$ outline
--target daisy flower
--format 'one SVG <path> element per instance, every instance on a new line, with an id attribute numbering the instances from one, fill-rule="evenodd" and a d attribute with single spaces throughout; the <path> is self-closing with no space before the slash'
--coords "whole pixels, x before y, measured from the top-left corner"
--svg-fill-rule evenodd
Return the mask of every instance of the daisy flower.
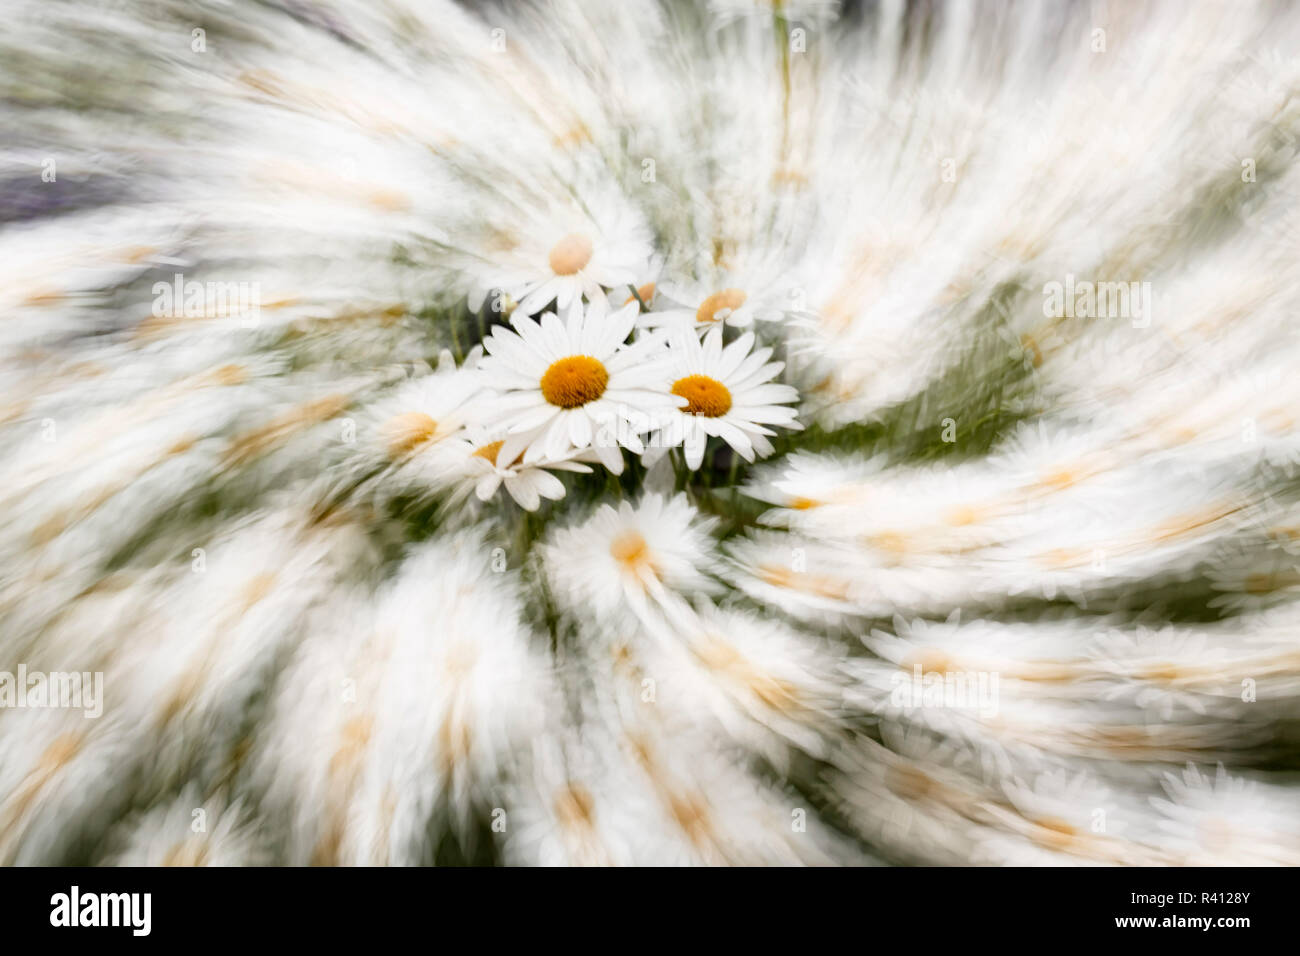
<path id="1" fill-rule="evenodd" d="M 1164 818 L 1160 821 L 1161 843 L 1187 865 L 1242 866 L 1278 865 L 1293 866 L 1300 862 L 1300 830 L 1296 825 L 1295 800 L 1286 790 L 1231 775 L 1221 763 L 1212 778 L 1190 763 L 1181 775 L 1165 772 L 1163 785 L 1169 799 L 1150 797 L 1150 802 Z"/>
<path id="2" fill-rule="evenodd" d="M 625 501 L 616 508 L 604 504 L 584 524 L 555 532 L 541 551 L 557 595 L 574 610 L 613 613 L 628 605 L 637 608 L 644 607 L 647 595 L 666 587 L 686 594 L 714 591 L 714 582 L 705 572 L 713 567 L 712 519 L 703 519 L 683 494 L 667 499 L 658 494 L 646 494 L 635 506 Z"/>
<path id="3" fill-rule="evenodd" d="M 644 281 L 651 252 L 648 234 L 639 217 L 627 211 L 607 211 L 593 219 L 585 216 L 561 215 L 540 217 L 524 236 L 510 235 L 510 249 L 494 253 L 491 265 L 477 276 L 469 296 L 469 307 L 477 312 L 490 291 L 497 289 L 510 301 L 515 303 L 512 316 L 532 316 L 553 302 L 561 312 L 585 296 L 588 302 L 606 302 L 605 289 L 624 288 Z"/>
<path id="4" fill-rule="evenodd" d="M 753 350 L 754 336 L 749 332 L 723 348 L 721 328 L 715 328 L 701 341 L 680 329 L 670 338 L 670 392 L 686 400 L 685 406 L 668 410 L 657 420 L 661 425 L 648 457 L 655 460 L 665 448 L 684 444 L 687 465 L 694 470 L 701 466 L 707 437 L 718 436 L 746 460 L 752 462 L 756 453 L 766 456 L 774 451 L 767 437 L 777 434 L 766 425 L 802 429 L 795 419 L 796 411 L 784 405 L 799 397 L 794 387 L 770 382 L 785 367 L 783 362 L 768 362 L 772 348 Z"/>
<path id="5" fill-rule="evenodd" d="M 450 479 L 458 488 L 458 498 L 472 491 L 482 501 L 489 501 L 503 485 L 512 499 L 527 511 L 536 511 L 542 499 L 559 500 L 565 496 L 565 486 L 550 471 L 590 473 L 592 469 L 577 459 L 584 458 L 589 461 L 595 457 L 591 449 L 560 460 L 546 459 L 527 465 L 521 459 L 523 448 L 536 437 L 536 432 L 479 442 L 466 438 L 452 439 L 446 451 Z"/>
<path id="6" fill-rule="evenodd" d="M 517 316 L 512 319 L 513 331 L 499 325 L 483 343 L 488 354 L 480 364 L 489 384 L 504 393 L 494 406 L 499 425 L 513 435 L 528 432 L 536 435 L 523 452 L 523 462 L 530 465 L 544 458 L 560 460 L 574 450 L 594 449 L 599 460 L 614 474 L 622 473 L 621 445 L 640 455 L 645 450 L 640 435 L 652 429 L 655 415 L 684 401 L 664 388 L 666 370 L 661 339 L 650 335 L 628 344 L 639 308 L 635 301 L 610 314 L 601 304 L 585 308 L 579 302 L 572 303 L 563 322 L 553 313 L 545 313 L 539 321 Z"/>
<path id="7" fill-rule="evenodd" d="M 118 866 L 245 866 L 266 865 L 269 854 L 262 845 L 255 825 L 239 799 L 228 804 L 222 795 L 205 802 L 197 786 L 189 785 L 177 800 L 156 806 L 122 826 L 121 849 L 112 861 Z M 196 830 L 196 820 L 204 824 Z"/>
<path id="8" fill-rule="evenodd" d="M 785 307 L 793 300 L 789 294 L 765 283 L 760 288 L 736 275 L 722 275 L 710 282 L 699 282 L 679 285 L 665 284 L 657 290 L 658 308 L 641 316 L 640 324 L 646 328 L 669 327 L 694 329 L 701 334 L 724 324 L 741 328 L 751 326 L 755 319 L 774 321 L 781 319 L 785 313 Z"/>
<path id="9" fill-rule="evenodd" d="M 481 404 L 476 401 L 483 391 L 482 377 L 471 368 L 478 352 L 472 352 L 466 367 L 457 368 L 449 351 L 443 350 L 435 373 L 404 384 L 366 411 L 366 425 L 358 431 L 368 435 L 374 451 L 396 464 L 407 463 L 444 440 L 457 435 L 474 420 Z"/>
<path id="10" fill-rule="evenodd" d="M 772 733 L 814 755 L 825 751 L 819 732 L 834 723 L 834 712 L 843 694 L 834 677 L 839 661 L 836 652 L 781 623 L 767 620 L 751 612 L 719 609 L 711 601 L 700 601 L 669 624 L 669 643 L 676 652 L 655 663 L 652 669 L 677 688 L 676 695 L 692 721 L 699 721 L 708 713 L 725 725 L 729 736 L 766 752 L 774 762 L 782 762 L 781 746 L 774 746 Z"/>

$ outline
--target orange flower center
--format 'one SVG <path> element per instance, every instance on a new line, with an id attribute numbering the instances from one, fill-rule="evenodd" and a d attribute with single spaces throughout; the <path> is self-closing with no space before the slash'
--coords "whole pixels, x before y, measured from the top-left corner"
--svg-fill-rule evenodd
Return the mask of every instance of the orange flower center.
<path id="1" fill-rule="evenodd" d="M 437 429 L 437 424 L 433 418 L 423 412 L 407 412 L 396 416 L 385 423 L 383 430 L 388 444 L 389 453 L 393 457 L 400 457 L 410 453 L 433 437 Z"/>
<path id="2" fill-rule="evenodd" d="M 743 305 L 747 299 L 746 292 L 736 288 L 729 288 L 707 296 L 697 310 L 696 317 L 698 323 L 710 323 L 716 321 L 716 314 L 721 311 L 731 312 Z"/>
<path id="3" fill-rule="evenodd" d="M 684 411 L 691 414 L 709 417 L 719 417 L 726 414 L 732 406 L 732 396 L 728 389 L 720 382 L 707 376 L 697 374 L 688 376 L 676 381 L 671 389 L 672 394 L 685 398 L 688 404 Z"/>
<path id="4" fill-rule="evenodd" d="M 481 446 L 472 453 L 472 457 L 476 457 L 483 458 L 493 465 L 496 464 L 497 455 L 505 440 L 498 440 Z"/>
<path id="5" fill-rule="evenodd" d="M 561 238 L 551 249 L 549 255 L 549 264 L 552 271 L 557 275 L 565 276 L 574 274 L 585 268 L 592 258 L 593 248 L 591 240 L 585 235 L 574 233 Z"/>
<path id="6" fill-rule="evenodd" d="M 551 364 L 543 375 L 540 384 L 543 396 L 550 404 L 565 408 L 575 408 L 597 399 L 604 393 L 608 380 L 608 373 L 602 364 L 592 356 L 578 355 L 560 359 Z"/>
<path id="7" fill-rule="evenodd" d="M 492 442 L 485 444 L 474 450 L 471 457 L 476 457 L 484 459 L 496 467 L 498 455 L 504 443 L 504 440 L 497 440 Z M 522 457 L 522 451 L 511 464 L 511 466 L 518 464 Z"/>
<path id="8" fill-rule="evenodd" d="M 641 303 L 648 308 L 653 300 L 656 290 L 656 284 L 652 282 L 642 285 L 636 289 L 636 296 L 629 296 L 623 304 L 627 305 L 639 298 Z"/>
<path id="9" fill-rule="evenodd" d="M 627 566 L 633 566 L 638 564 L 646 558 L 648 553 L 648 546 L 643 536 L 635 530 L 629 530 L 620 533 L 612 541 L 610 547 L 611 556 L 620 563 Z"/>

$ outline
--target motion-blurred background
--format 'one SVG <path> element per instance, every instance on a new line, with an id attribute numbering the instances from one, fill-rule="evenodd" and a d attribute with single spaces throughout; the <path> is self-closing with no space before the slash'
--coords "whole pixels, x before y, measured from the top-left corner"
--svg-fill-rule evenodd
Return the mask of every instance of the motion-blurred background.
<path id="1" fill-rule="evenodd" d="M 1296 721 L 1300 713 L 1300 383 L 1296 340 L 1300 10 L 1291 3 L 858 2 L 757 0 L 471 3 L 406 0 L 0 0 L 0 650 L 0 860 L 7 864 L 855 863 L 1300 864 Z M 694 471 L 676 454 L 563 477 L 563 497 L 538 502 L 463 429 L 484 337 L 531 309 L 527 294 L 572 273 L 558 238 L 579 235 L 612 271 L 582 294 L 717 320 L 732 343 L 737 318 L 783 363 L 804 430 L 779 432 L 752 464 L 715 437 Z"/>

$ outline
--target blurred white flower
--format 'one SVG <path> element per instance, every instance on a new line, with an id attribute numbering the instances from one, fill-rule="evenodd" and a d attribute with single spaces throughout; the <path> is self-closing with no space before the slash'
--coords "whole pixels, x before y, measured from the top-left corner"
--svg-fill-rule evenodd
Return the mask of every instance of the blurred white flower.
<path id="1" fill-rule="evenodd" d="M 240 803 L 227 806 L 222 799 L 203 801 L 194 786 L 190 786 L 172 803 L 163 804 L 127 823 L 125 844 L 114 859 L 114 865 L 135 867 L 186 866 L 264 866 L 269 864 L 272 856 L 264 845 L 252 817 Z"/>
<path id="2" fill-rule="evenodd" d="M 1166 772 L 1163 783 L 1168 798 L 1153 797 L 1150 802 L 1164 816 L 1159 825 L 1163 836 L 1181 864 L 1195 866 L 1300 866 L 1300 820 L 1295 795 L 1242 778 L 1235 778 L 1220 764 L 1212 778 L 1191 764 L 1180 773 Z"/>
<path id="3" fill-rule="evenodd" d="M 459 435 L 467 426 L 479 420 L 490 398 L 485 392 L 484 376 L 470 367 L 458 368 L 449 351 L 443 351 L 435 372 L 407 382 L 365 409 L 364 421 L 360 429 L 369 448 L 395 466 L 416 473 L 429 462 L 422 456 L 448 438 Z"/>
<path id="4" fill-rule="evenodd" d="M 751 326 L 755 319 L 776 320 L 782 317 L 783 295 L 771 289 L 765 289 L 760 293 L 731 285 L 715 286 L 698 283 L 682 286 L 662 281 L 656 289 L 657 306 L 641 316 L 638 324 L 646 328 L 669 328 L 675 330 L 691 330 L 700 335 L 724 325 L 741 328 Z"/>
<path id="5" fill-rule="evenodd" d="M 641 610 L 667 590 L 685 594 L 706 593 L 717 588 L 709 572 L 713 566 L 713 542 L 710 531 L 715 522 L 702 516 L 683 495 L 667 498 L 653 493 L 644 495 L 636 504 L 624 501 L 617 508 L 605 503 L 584 523 L 554 532 L 542 546 L 542 557 L 558 600 L 575 613 L 590 608 L 607 617 L 628 609 Z"/>
<path id="6" fill-rule="evenodd" d="M 476 283 L 468 304 L 477 312 L 490 290 L 497 290 L 515 304 L 509 310 L 514 317 L 532 316 L 553 302 L 560 313 L 583 300 L 604 305 L 606 290 L 615 290 L 616 301 L 624 301 L 619 291 L 646 281 L 651 249 L 646 229 L 630 211 L 602 210 L 598 222 L 571 213 L 563 226 L 543 213 L 536 225 L 514 232 L 509 248 L 496 250 L 489 266 L 476 269 Z"/>

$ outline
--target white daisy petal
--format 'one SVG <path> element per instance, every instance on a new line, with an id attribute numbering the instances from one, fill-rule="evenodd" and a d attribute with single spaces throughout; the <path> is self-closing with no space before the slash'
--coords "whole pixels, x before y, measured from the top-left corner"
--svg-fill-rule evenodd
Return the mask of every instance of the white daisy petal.
<path id="1" fill-rule="evenodd" d="M 475 492 L 478 498 L 483 501 L 487 501 L 491 499 L 496 492 L 501 482 L 501 478 L 494 471 L 481 477 L 475 486 Z"/>
<path id="2" fill-rule="evenodd" d="M 540 496 L 549 500 L 561 500 L 565 495 L 565 489 L 563 483 L 552 475 L 539 469 L 532 476 L 533 486 Z"/>
<path id="3" fill-rule="evenodd" d="M 505 479 L 505 484 L 507 491 L 516 502 L 524 509 L 528 511 L 536 511 L 540 504 L 540 497 L 531 476 L 518 477 Z"/>
<path id="4" fill-rule="evenodd" d="M 623 459 L 620 447 L 616 445 L 608 445 L 597 442 L 594 447 L 601 462 L 609 471 L 616 475 L 621 475 L 623 468 Z"/>
<path id="5" fill-rule="evenodd" d="M 574 448 L 586 448 L 592 441 L 592 423 L 589 416 L 581 414 L 568 415 L 568 437 L 571 444 Z"/>
<path id="6" fill-rule="evenodd" d="M 707 439 L 704 429 L 694 429 L 688 434 L 684 446 L 685 457 L 687 466 L 692 470 L 698 470 L 701 466 Z"/>

